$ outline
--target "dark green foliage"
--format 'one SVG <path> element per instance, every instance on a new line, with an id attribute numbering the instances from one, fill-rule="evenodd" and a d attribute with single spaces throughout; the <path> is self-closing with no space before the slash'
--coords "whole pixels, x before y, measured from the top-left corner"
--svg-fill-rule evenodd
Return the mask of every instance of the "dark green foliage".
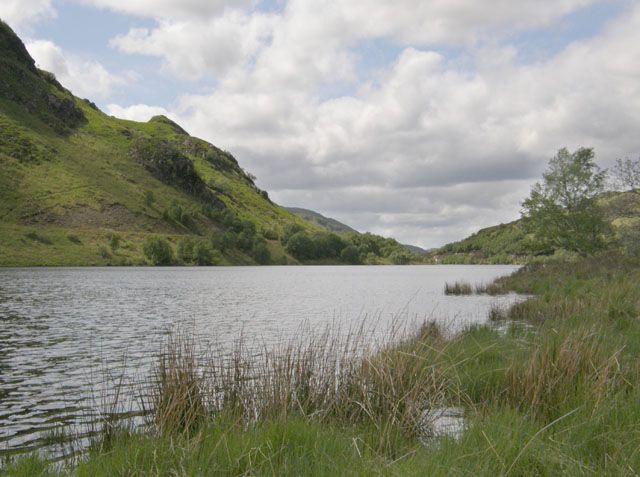
<path id="1" fill-rule="evenodd" d="M 410 262 L 411 256 L 409 252 L 404 250 L 394 250 L 389 256 L 389 258 L 393 264 L 398 265 L 404 265 Z"/>
<path id="2" fill-rule="evenodd" d="M 164 238 L 157 236 L 151 236 L 146 239 L 143 244 L 143 251 L 146 258 L 154 265 L 168 265 L 172 263 L 174 258 L 173 254 L 173 250 L 169 242 Z"/>
<path id="3" fill-rule="evenodd" d="M 297 232 L 289 238 L 286 244 L 286 251 L 294 257 L 300 260 L 308 260 L 316 258 L 316 249 L 313 241 L 305 232 Z"/>
<path id="4" fill-rule="evenodd" d="M 131 150 L 132 157 L 143 165 L 151 174 L 164 183 L 175 186 L 217 208 L 225 208 L 224 204 L 207 186 L 197 173 L 192 161 L 188 158 L 170 141 L 152 138 L 138 138 L 133 144 Z"/>
<path id="5" fill-rule="evenodd" d="M 98 248 L 98 253 L 103 259 L 107 259 L 111 258 L 111 254 L 105 245 L 100 245 Z"/>
<path id="6" fill-rule="evenodd" d="M 271 258 L 271 254 L 266 244 L 263 240 L 258 240 L 254 243 L 252 251 L 252 255 L 256 262 L 262 265 L 270 264 Z"/>
<path id="7" fill-rule="evenodd" d="M 193 262 L 195 257 L 194 253 L 194 249 L 196 242 L 192 237 L 183 237 L 178 241 L 177 246 L 177 258 L 183 263 L 189 264 Z"/>
<path id="8" fill-rule="evenodd" d="M 201 240 L 195 244 L 193 251 L 193 256 L 195 264 L 202 266 L 206 266 L 215 264 L 217 259 L 213 250 L 210 244 L 205 241 Z"/>
<path id="9" fill-rule="evenodd" d="M 315 246 L 316 255 L 320 258 L 326 257 L 327 258 L 339 258 L 342 251 L 347 245 L 347 242 L 339 236 L 333 233 L 324 233 L 320 234 L 314 234 L 313 239 Z"/>
<path id="10" fill-rule="evenodd" d="M 283 233 L 281 239 L 282 243 L 286 245 L 291 237 L 297 233 L 303 231 L 303 227 L 299 224 L 295 223 L 288 223 L 284 228 Z"/>
<path id="11" fill-rule="evenodd" d="M 151 207 L 155 201 L 155 197 L 153 191 L 148 190 L 148 191 L 145 192 L 145 199 L 144 197 L 145 204 L 146 206 Z"/>
<path id="12" fill-rule="evenodd" d="M 349 264 L 356 265 L 361 263 L 360 253 L 358 248 L 354 245 L 349 245 L 342 250 L 340 256 L 341 261 Z"/>
<path id="13" fill-rule="evenodd" d="M 110 235 L 110 242 L 109 240 L 110 247 L 113 252 L 116 252 L 120 246 L 121 242 L 121 238 L 117 233 L 116 235 L 115 233 Z"/>
<path id="14" fill-rule="evenodd" d="M 599 169 L 594 160 L 595 155 L 592 149 L 581 148 L 571 154 L 567 149 L 560 149 L 556 156 L 550 160 L 548 169 L 543 175 L 543 181 L 534 185 L 530 197 L 523 202 L 523 215 L 527 227 L 534 233 L 537 240 L 542 246 L 558 247 L 584 255 L 590 255 L 606 247 L 610 230 L 602 209 L 597 203 L 597 199 L 604 189 L 606 174 Z"/>

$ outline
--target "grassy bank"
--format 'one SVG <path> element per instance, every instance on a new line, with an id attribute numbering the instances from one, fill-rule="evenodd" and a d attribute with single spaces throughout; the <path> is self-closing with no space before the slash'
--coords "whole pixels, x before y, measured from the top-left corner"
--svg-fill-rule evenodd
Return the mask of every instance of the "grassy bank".
<path id="1" fill-rule="evenodd" d="M 156 432 L 141 434 L 119 430 L 98 441 L 78 466 L 52 470 L 38 457 L 18 460 L 5 469 L 10 475 L 234 475 L 598 475 L 635 475 L 640 467 L 640 281 L 640 268 L 620 257 L 610 256 L 570 263 L 560 262 L 528 267 L 494 284 L 501 289 L 536 294 L 533 298 L 505 312 L 491 314 L 500 323 L 474 327 L 447 341 L 435 326 L 424 326 L 416 336 L 356 361 L 348 344 L 361 345 L 365 334 L 357 333 L 344 343 L 329 334 L 267 356 L 252 369 L 239 348 L 230 367 L 212 360 L 204 370 L 194 365 L 193 347 L 183 340 L 171 341 L 158 368 L 152 400 Z M 443 406 L 459 406 L 465 409 L 465 430 L 459 439 L 448 437 L 434 439 L 423 411 Z"/>

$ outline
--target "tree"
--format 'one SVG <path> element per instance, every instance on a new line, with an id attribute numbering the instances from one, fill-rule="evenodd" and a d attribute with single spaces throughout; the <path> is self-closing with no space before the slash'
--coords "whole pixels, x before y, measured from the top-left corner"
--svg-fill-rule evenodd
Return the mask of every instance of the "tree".
<path id="1" fill-rule="evenodd" d="M 613 172 L 616 186 L 624 190 L 632 190 L 640 193 L 640 158 L 634 160 L 628 159 L 618 159 L 614 167 Z"/>
<path id="2" fill-rule="evenodd" d="M 285 248 L 288 253 L 300 260 L 314 259 L 316 255 L 315 245 L 312 239 L 302 231 L 294 234 L 288 240 Z"/>
<path id="3" fill-rule="evenodd" d="M 347 263 L 351 264 L 356 265 L 361 263 L 360 253 L 359 248 L 353 245 L 349 245 L 342 250 L 340 256 L 341 261 Z"/>
<path id="4" fill-rule="evenodd" d="M 601 171 L 594 161 L 594 150 L 587 148 L 581 148 L 572 153 L 563 147 L 549 162 L 549 167 L 543 175 L 543 182 L 534 184 L 530 197 L 523 202 L 523 216 L 525 223 L 534 234 L 540 245 L 557 247 L 576 252 L 581 255 L 588 255 L 605 248 L 610 229 L 597 202 L 598 195 L 604 191 L 606 171 Z"/>
<path id="5" fill-rule="evenodd" d="M 173 251 L 168 241 L 162 237 L 152 236 L 146 239 L 143 244 L 143 250 L 144 254 L 151 263 L 155 265 L 167 265 L 172 263 L 173 259 Z"/>

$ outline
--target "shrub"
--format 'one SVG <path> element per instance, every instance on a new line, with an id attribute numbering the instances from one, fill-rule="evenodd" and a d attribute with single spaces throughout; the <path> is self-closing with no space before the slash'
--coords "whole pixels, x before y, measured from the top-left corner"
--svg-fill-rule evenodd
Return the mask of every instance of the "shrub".
<path id="1" fill-rule="evenodd" d="M 196 264 L 200 266 L 205 266 L 214 264 L 216 262 L 213 249 L 211 248 L 210 244 L 205 241 L 198 241 L 195 245 L 193 251 L 193 257 Z"/>
<path id="2" fill-rule="evenodd" d="M 117 252 L 116 251 L 120 246 L 121 241 L 121 237 L 117 234 L 111 234 L 110 237 L 110 247 L 113 252 Z"/>
<path id="3" fill-rule="evenodd" d="M 341 261 L 345 263 L 356 265 L 361 263 L 359 248 L 353 245 L 349 245 L 343 249 L 340 255 Z"/>
<path id="4" fill-rule="evenodd" d="M 153 192 L 149 190 L 145 192 L 145 196 L 144 201 L 146 206 L 151 207 L 155 201 L 155 197 Z"/>
<path id="5" fill-rule="evenodd" d="M 255 260 L 260 264 L 267 264 L 271 261 L 271 256 L 270 252 L 265 243 L 260 241 L 256 241 L 253 246 L 252 254 Z"/>
<path id="6" fill-rule="evenodd" d="M 194 253 L 195 241 L 190 237 L 184 237 L 179 240 L 177 246 L 177 257 L 181 262 L 186 263 L 192 263 L 194 260 Z"/>
<path id="7" fill-rule="evenodd" d="M 311 259 L 315 257 L 315 248 L 313 240 L 303 232 L 298 232 L 291 236 L 285 246 L 287 252 L 299 260 Z"/>
<path id="8" fill-rule="evenodd" d="M 174 258 L 173 254 L 173 250 L 169 242 L 164 238 L 156 236 L 146 238 L 143 244 L 143 251 L 146 258 L 154 265 L 167 265 L 172 263 Z"/>

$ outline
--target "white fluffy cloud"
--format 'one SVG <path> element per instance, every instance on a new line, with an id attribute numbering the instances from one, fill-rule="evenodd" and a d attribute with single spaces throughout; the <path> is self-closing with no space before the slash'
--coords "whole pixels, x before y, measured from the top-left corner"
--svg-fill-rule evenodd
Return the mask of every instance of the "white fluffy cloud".
<path id="1" fill-rule="evenodd" d="M 55 16 L 55 11 L 52 5 L 52 0 L 3 0 L 0 3 L 0 19 L 4 20 L 14 29 L 21 29 L 30 27 L 34 23 L 44 18 Z"/>
<path id="2" fill-rule="evenodd" d="M 521 200 L 559 147 L 594 146 L 605 166 L 617 157 L 640 152 L 637 130 L 640 117 L 640 8 L 636 4 L 598 36 L 573 43 L 546 59 L 533 64 L 522 64 L 517 48 L 507 42 L 512 32 L 552 25 L 566 14 L 596 2 L 589 0 L 499 0 L 487 8 L 486 3 L 443 0 L 426 2 L 340 1 L 323 2 L 291 0 L 280 14 L 251 13 L 228 9 L 206 19 L 161 20 L 156 29 L 131 31 L 112 42 L 121 51 L 162 57 L 167 69 L 180 78 L 214 78 L 217 86 L 210 94 L 183 95 L 172 112 L 190 131 L 234 152 L 244 167 L 257 174 L 260 184 L 280 203 L 312 208 L 339 218 L 359 229 L 391 235 L 405 241 L 431 247 L 461 237 L 482 226 L 517 218 Z M 394 62 L 370 78 L 358 70 L 358 45 L 377 39 L 392 43 L 401 50 Z M 445 44 L 462 48 L 465 54 L 450 58 L 434 49 Z M 336 84 L 345 86 L 343 95 L 322 95 L 323 88 Z M 151 115 L 138 106 L 139 116 Z"/>
<path id="3" fill-rule="evenodd" d="M 152 106 L 142 104 L 138 104 L 125 107 L 115 104 L 108 104 L 106 110 L 107 114 L 120 118 L 134 121 L 145 122 L 154 116 L 159 115 L 170 117 L 174 116 L 169 111 L 162 107 Z"/>
<path id="4" fill-rule="evenodd" d="M 126 35 L 118 36 L 111 41 L 112 46 L 126 53 L 155 56 L 163 59 L 166 69 L 181 79 L 198 79 L 206 75 L 220 76 L 226 74 L 235 66 L 242 66 L 259 51 L 263 44 L 263 40 L 270 34 L 274 20 L 273 15 L 257 14 L 249 15 L 238 10 L 227 10 L 221 16 L 210 19 L 185 21 L 167 21 L 152 30 L 138 28 L 129 31 Z"/>
<path id="5" fill-rule="evenodd" d="M 38 67 L 54 73 L 59 81 L 76 95 L 82 97 L 104 99 L 110 96 L 114 88 L 124 85 L 128 82 L 127 78 L 110 73 L 98 62 L 91 60 L 86 60 L 65 52 L 53 42 L 45 40 L 36 40 L 26 43 L 27 49 L 34 59 Z"/>

